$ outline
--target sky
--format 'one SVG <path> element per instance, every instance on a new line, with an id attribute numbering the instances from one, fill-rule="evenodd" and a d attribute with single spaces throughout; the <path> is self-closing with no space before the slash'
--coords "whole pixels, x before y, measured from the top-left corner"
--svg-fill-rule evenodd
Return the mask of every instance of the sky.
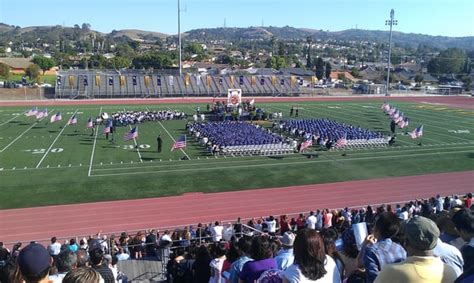
<path id="1" fill-rule="evenodd" d="M 376 30 L 386 30 L 385 20 L 389 18 L 391 8 L 395 10 L 395 18 L 399 24 L 394 27 L 395 31 L 433 35 L 456 36 L 474 36 L 474 0 L 180 0 L 182 13 L 180 30 L 185 31 L 198 28 L 224 27 L 224 21 L 227 27 L 272 26 L 288 26 L 336 31 L 354 28 Z M 124 29 L 137 29 L 161 32 L 168 34 L 177 34 L 177 0 L 83 0 L 79 1 L 57 0 L 0 0 L 0 22 L 21 26 L 58 25 L 71 26 L 75 24 L 90 23 L 93 29 L 102 32 Z"/>

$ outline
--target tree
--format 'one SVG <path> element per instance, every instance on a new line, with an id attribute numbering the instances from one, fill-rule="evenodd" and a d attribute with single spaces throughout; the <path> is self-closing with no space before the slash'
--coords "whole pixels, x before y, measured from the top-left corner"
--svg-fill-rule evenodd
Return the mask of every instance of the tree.
<path id="1" fill-rule="evenodd" d="M 326 61 L 325 70 L 325 75 L 326 79 L 330 79 L 331 71 L 332 71 L 332 67 L 329 61 L 327 63 Z"/>
<path id="2" fill-rule="evenodd" d="M 31 79 L 29 80 L 37 81 L 39 80 L 40 72 L 40 68 L 39 66 L 35 64 L 30 64 L 25 70 L 25 75 L 29 77 Z"/>
<path id="3" fill-rule="evenodd" d="M 359 77 L 360 75 L 359 70 L 355 67 L 354 66 L 351 70 L 351 75 L 354 77 Z"/>
<path id="4" fill-rule="evenodd" d="M 267 68 L 272 68 L 277 70 L 287 67 L 287 63 L 285 57 L 281 56 L 273 56 L 267 60 L 266 65 Z"/>
<path id="5" fill-rule="evenodd" d="M 43 76 L 45 72 L 55 66 L 56 64 L 54 60 L 50 58 L 47 58 L 43 56 L 35 56 L 32 61 L 32 62 L 40 67 L 43 72 Z"/>
<path id="6" fill-rule="evenodd" d="M 129 58 L 118 56 L 115 57 L 108 60 L 107 61 L 106 67 L 109 68 L 114 69 L 118 69 L 129 68 L 131 64 L 131 60 Z"/>
<path id="7" fill-rule="evenodd" d="M 8 79 L 10 75 L 10 67 L 8 65 L 1 63 L 0 64 L 0 76 L 6 78 L 4 79 Z"/>
<path id="8" fill-rule="evenodd" d="M 420 74 L 416 74 L 415 78 L 414 76 L 414 80 L 419 86 L 423 81 L 423 76 Z"/>
<path id="9" fill-rule="evenodd" d="M 311 56 L 311 49 L 312 39 L 309 35 L 306 39 L 307 45 L 308 43 L 307 51 L 307 55 L 306 57 L 307 61 L 306 68 L 312 71 L 313 67 Z"/>
<path id="10" fill-rule="evenodd" d="M 190 43 L 185 46 L 184 51 L 191 54 L 195 54 L 200 55 L 204 53 L 204 50 L 201 44 L 195 43 Z"/>
<path id="11" fill-rule="evenodd" d="M 315 64 L 316 72 L 315 70 L 316 76 L 319 79 L 323 78 L 324 74 L 324 62 L 321 57 L 318 57 L 316 60 Z"/>
<path id="12" fill-rule="evenodd" d="M 88 23 L 83 23 L 82 26 L 82 30 L 85 32 L 89 32 L 91 28 L 91 25 Z"/>
<path id="13" fill-rule="evenodd" d="M 460 76 L 460 80 L 463 82 L 465 90 L 468 91 L 472 90 L 471 89 L 472 80 L 470 76 L 469 75 L 465 75 L 461 77 Z"/>
<path id="14" fill-rule="evenodd" d="M 456 48 L 450 48 L 443 51 L 441 51 L 437 57 L 432 59 L 428 64 L 428 72 L 438 74 L 456 74 L 461 73 L 465 64 L 466 56 L 463 50 Z"/>

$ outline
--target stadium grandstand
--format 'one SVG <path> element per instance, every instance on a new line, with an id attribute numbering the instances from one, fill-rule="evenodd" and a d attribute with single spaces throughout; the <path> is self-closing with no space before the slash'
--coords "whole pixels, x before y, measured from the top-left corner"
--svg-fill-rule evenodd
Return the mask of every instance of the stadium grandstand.
<path id="1" fill-rule="evenodd" d="M 55 89 L 56 98 L 157 98 L 191 96 L 214 97 L 227 94 L 228 89 L 241 89 L 244 96 L 288 96 L 300 94 L 304 79 L 294 76 L 274 75 L 270 76 L 242 75 L 227 75 L 219 76 L 192 74 L 177 75 L 170 71 L 149 72 L 130 70 L 126 71 L 106 70 L 99 71 L 79 70 L 63 70 L 58 72 Z"/>

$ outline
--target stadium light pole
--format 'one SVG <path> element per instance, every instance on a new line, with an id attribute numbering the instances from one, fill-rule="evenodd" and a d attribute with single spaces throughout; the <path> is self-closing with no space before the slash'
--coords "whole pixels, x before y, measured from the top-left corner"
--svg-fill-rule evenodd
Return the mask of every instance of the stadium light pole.
<path id="1" fill-rule="evenodd" d="M 391 51 L 392 31 L 392 26 L 399 24 L 397 20 L 394 20 L 394 9 L 391 9 L 390 16 L 390 20 L 386 20 L 385 23 L 385 25 L 389 25 L 390 26 L 389 41 L 388 59 L 387 70 L 386 89 L 386 96 L 389 96 L 390 74 L 391 55 Z"/>
<path id="2" fill-rule="evenodd" d="M 180 0 L 176 0 L 178 1 L 178 40 L 179 58 L 179 76 L 183 75 L 182 74 L 182 59 L 181 44 L 181 40 L 180 23 L 180 11 L 181 13 L 180 6 Z"/>

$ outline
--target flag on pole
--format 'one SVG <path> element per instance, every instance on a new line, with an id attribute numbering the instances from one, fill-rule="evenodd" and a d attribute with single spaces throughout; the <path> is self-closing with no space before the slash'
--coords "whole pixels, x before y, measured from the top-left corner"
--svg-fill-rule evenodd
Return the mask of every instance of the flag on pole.
<path id="1" fill-rule="evenodd" d="M 409 133 L 410 137 L 413 139 L 415 139 L 423 136 L 423 125 L 420 125 L 420 126 L 416 128 L 416 129 Z"/>
<path id="2" fill-rule="evenodd" d="M 67 124 L 69 125 L 73 124 L 77 124 L 77 118 L 75 113 L 70 119 L 69 119 Z"/>
<path id="3" fill-rule="evenodd" d="M 100 87 L 101 83 L 101 79 L 100 75 L 96 75 L 95 78 L 95 85 L 99 87 Z"/>
<path id="4" fill-rule="evenodd" d="M 59 112 L 58 111 L 55 115 L 51 116 L 50 122 L 53 123 L 59 121 L 63 120 L 62 119 L 61 113 Z"/>
<path id="5" fill-rule="evenodd" d="M 300 148 L 300 152 L 301 152 L 308 148 L 312 146 L 312 139 L 309 139 L 307 140 L 301 144 Z"/>
<path id="6" fill-rule="evenodd" d="M 183 136 L 179 137 L 173 145 L 171 149 L 171 151 L 178 149 L 186 148 L 186 135 L 181 135 Z"/>
<path id="7" fill-rule="evenodd" d="M 120 75 L 119 78 L 119 84 L 121 87 L 125 86 L 126 82 L 126 79 L 124 75 Z"/>
<path id="8" fill-rule="evenodd" d="M 341 148 L 347 145 L 348 143 L 347 139 L 345 138 L 347 137 L 342 137 L 344 138 L 340 138 L 336 143 L 335 147 L 337 148 Z"/>
<path id="9" fill-rule="evenodd" d="M 31 109 L 25 113 L 26 117 L 27 115 L 28 117 L 37 115 L 38 111 L 37 107 L 35 107 Z"/>
<path id="10" fill-rule="evenodd" d="M 111 132 L 111 127 L 112 129 L 113 125 L 112 119 L 108 119 L 106 123 L 106 125 L 104 129 L 103 128 L 103 133 L 106 134 Z"/>
<path id="11" fill-rule="evenodd" d="M 138 132 L 137 127 L 134 127 L 131 131 L 125 134 L 124 137 L 124 141 L 128 141 L 134 139 L 136 139 L 138 136 Z"/>
<path id="12" fill-rule="evenodd" d="M 93 128 L 93 122 L 92 117 L 89 117 L 88 122 L 87 120 L 86 128 Z"/>

